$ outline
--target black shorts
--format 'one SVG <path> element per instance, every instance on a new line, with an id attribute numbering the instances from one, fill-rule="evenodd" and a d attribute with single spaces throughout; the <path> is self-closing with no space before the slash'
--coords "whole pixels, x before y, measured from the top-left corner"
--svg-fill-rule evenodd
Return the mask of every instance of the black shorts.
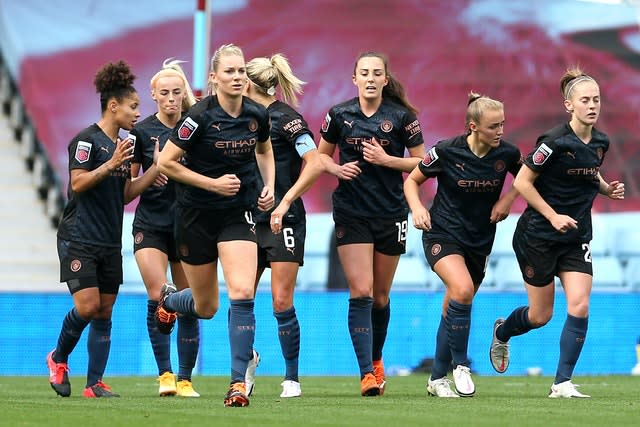
<path id="1" fill-rule="evenodd" d="M 258 248 L 258 268 L 266 268 L 270 266 L 270 262 L 294 262 L 302 266 L 303 264 L 306 227 L 306 223 L 285 224 L 280 233 L 276 234 L 273 233 L 268 223 L 257 223 L 256 229 Z"/>
<path id="2" fill-rule="evenodd" d="M 174 232 L 152 231 L 134 228 L 132 233 L 134 237 L 134 246 L 133 248 L 134 254 L 138 249 L 151 248 L 157 249 L 168 255 L 168 261 L 174 262 L 179 261 L 179 257 L 176 244 Z"/>
<path id="3" fill-rule="evenodd" d="M 123 274 L 121 248 L 90 245 L 58 238 L 57 243 L 58 254 L 60 262 L 60 282 L 66 282 L 71 294 L 86 288 L 98 287 L 100 293 L 109 294 L 117 294 L 120 285 L 123 281 Z"/>
<path id="4" fill-rule="evenodd" d="M 456 242 L 447 241 L 443 241 L 439 239 L 432 239 L 428 238 L 423 238 L 423 246 L 426 258 L 433 271 L 437 261 L 448 255 L 457 254 L 463 257 L 468 270 L 474 285 L 479 286 L 484 279 L 489 257 L 479 253 L 467 250 L 461 245 Z"/>
<path id="5" fill-rule="evenodd" d="M 211 210 L 206 209 L 178 207 L 176 219 L 176 243 L 181 261 L 191 265 L 201 265 L 217 261 L 218 257 L 217 243 L 226 241 L 243 240 L 257 242 L 255 225 L 251 210 L 235 209 Z"/>
<path id="6" fill-rule="evenodd" d="M 335 224 L 335 233 L 337 246 L 350 244 L 369 243 L 373 243 L 375 251 L 391 256 L 400 255 L 406 253 L 406 245 L 408 229 L 408 217 L 404 216 L 396 218 L 371 218 L 355 216 L 342 211 L 334 211 L 333 216 Z"/>
<path id="7" fill-rule="evenodd" d="M 540 287 L 548 285 L 559 272 L 567 271 L 580 272 L 593 275 L 590 248 L 588 242 L 580 243 L 572 243 L 556 242 L 528 237 L 516 229 L 512 242 L 514 251 L 520 267 L 524 281 L 530 285 Z"/>

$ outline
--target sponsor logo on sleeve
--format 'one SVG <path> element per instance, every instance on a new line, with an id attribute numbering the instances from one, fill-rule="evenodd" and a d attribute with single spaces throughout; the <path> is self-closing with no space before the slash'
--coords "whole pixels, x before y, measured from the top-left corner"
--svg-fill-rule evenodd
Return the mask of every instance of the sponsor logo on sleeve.
<path id="1" fill-rule="evenodd" d="M 198 127 L 198 125 L 191 117 L 187 117 L 181 125 L 178 131 L 178 137 L 182 140 L 189 140 L 195 131 Z"/>
<path id="2" fill-rule="evenodd" d="M 432 147 L 427 153 L 425 157 L 423 158 L 422 163 L 424 167 L 429 167 L 437 161 L 439 157 L 436 151 L 435 147 Z"/>
<path id="3" fill-rule="evenodd" d="M 83 141 L 79 141 L 76 147 L 75 156 L 75 160 L 80 163 L 84 163 L 89 159 L 92 147 L 91 143 Z"/>
<path id="4" fill-rule="evenodd" d="M 542 143 L 536 150 L 533 154 L 532 158 L 533 164 L 538 165 L 543 165 L 551 155 L 553 152 L 553 150 L 549 148 L 546 144 Z"/>
<path id="5" fill-rule="evenodd" d="M 324 119 L 321 127 L 321 131 L 323 132 L 327 132 L 331 121 L 331 117 L 330 117 L 329 113 L 327 113 Z"/>
<path id="6" fill-rule="evenodd" d="M 409 137 L 409 139 L 411 139 L 416 135 L 420 134 L 421 132 L 421 127 L 419 122 L 417 119 L 405 126 L 405 130 L 407 133 Z"/>

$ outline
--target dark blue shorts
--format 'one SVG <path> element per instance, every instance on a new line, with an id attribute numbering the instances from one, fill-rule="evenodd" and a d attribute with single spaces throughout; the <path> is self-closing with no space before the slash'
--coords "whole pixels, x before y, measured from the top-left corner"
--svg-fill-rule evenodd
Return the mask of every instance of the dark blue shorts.
<path id="1" fill-rule="evenodd" d="M 520 232 L 516 229 L 512 242 L 514 251 L 519 264 L 523 279 L 529 285 L 540 287 L 545 286 L 552 282 L 559 272 L 566 271 L 580 272 L 593 275 L 589 242 L 575 243 L 556 242 L 528 237 L 526 233 Z"/>
<path id="2" fill-rule="evenodd" d="M 117 294 L 123 279 L 121 248 L 99 246 L 65 240 L 58 238 L 57 242 L 58 254 L 60 262 L 60 282 L 67 282 L 71 295 L 82 289 L 95 287 L 99 288 L 100 293 L 111 294 Z"/>
<path id="3" fill-rule="evenodd" d="M 179 257 L 175 237 L 173 232 L 152 231 L 135 228 L 133 229 L 134 243 L 134 254 L 138 249 L 151 248 L 157 249 L 168 255 L 168 261 L 174 262 L 179 261 Z"/>
<path id="4" fill-rule="evenodd" d="M 463 257 L 468 270 L 474 285 L 479 286 L 482 282 L 484 278 L 489 257 L 479 253 L 468 250 L 463 246 L 455 242 L 448 241 L 444 241 L 434 238 L 423 238 L 423 246 L 426 258 L 432 269 L 438 260 L 448 255 L 456 254 Z"/>
<path id="5" fill-rule="evenodd" d="M 243 240 L 257 242 L 256 227 L 251 210 L 235 209 L 212 210 L 208 209 L 178 207 L 176 218 L 176 242 L 180 260 L 191 265 L 200 265 L 218 261 L 217 243 L 226 241 Z"/>
<path id="6" fill-rule="evenodd" d="M 360 217 L 341 211 L 334 211 L 333 216 L 335 224 L 336 245 L 340 246 L 349 244 L 372 243 L 376 251 L 386 255 L 393 256 L 404 254 L 406 251 L 406 245 L 408 230 L 408 217 L 406 216 L 395 218 L 378 218 Z"/>
<path id="7" fill-rule="evenodd" d="M 265 268 L 270 266 L 270 262 L 291 262 L 298 263 L 301 267 L 303 264 L 305 239 L 306 233 L 306 223 L 284 224 L 281 232 L 277 234 L 273 233 L 268 223 L 258 223 L 256 227 L 258 248 L 258 268 Z"/>

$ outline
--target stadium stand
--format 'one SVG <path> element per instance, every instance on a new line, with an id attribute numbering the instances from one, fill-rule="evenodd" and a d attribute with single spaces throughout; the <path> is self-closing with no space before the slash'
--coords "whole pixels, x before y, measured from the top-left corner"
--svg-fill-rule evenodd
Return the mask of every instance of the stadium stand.
<path id="1" fill-rule="evenodd" d="M 515 256 L 504 256 L 497 259 L 494 268 L 494 286 L 497 290 L 504 291 L 524 291 L 523 279 L 517 262 Z"/>
<path id="2" fill-rule="evenodd" d="M 431 284 L 430 268 L 422 257 L 405 254 L 400 257 L 400 258 L 393 282 L 393 290 L 424 290 L 430 288 Z"/>
<path id="3" fill-rule="evenodd" d="M 637 222 L 635 225 L 630 223 L 628 227 L 620 228 L 615 231 L 615 240 L 611 247 L 611 252 L 622 260 L 626 260 L 633 257 L 640 257 L 640 231 L 637 227 Z"/>
<path id="4" fill-rule="evenodd" d="M 315 254 L 309 255 L 305 255 L 304 266 L 300 267 L 298 275 L 298 280 L 297 287 L 301 290 L 324 291 L 327 287 L 327 282 L 329 267 L 329 259 L 328 252 L 324 255 Z"/>
<path id="5" fill-rule="evenodd" d="M 496 233 L 490 259 L 493 265 L 497 259 L 504 256 L 513 256 L 512 239 L 519 216 L 518 214 L 511 214 L 506 218 L 497 224 L 496 229 Z"/>
<path id="6" fill-rule="evenodd" d="M 51 221 L 59 212 L 57 203 L 51 204 L 52 212 L 48 212 L 47 196 L 49 195 L 47 168 L 42 153 L 37 150 L 34 134 L 23 109 L 21 99 L 3 63 L 0 63 L 0 102 L 2 109 L 0 116 L 0 149 L 3 155 L 3 165 L 0 169 L 0 184 L 3 190 L 2 197 L 3 201 L 0 213 L 0 274 L 3 278 L 2 291 L 14 291 L 18 292 L 39 291 L 66 292 L 66 288 L 58 283 L 59 270 L 56 252 L 56 233 Z M 51 194 L 59 194 L 57 188 Z"/>
<path id="7" fill-rule="evenodd" d="M 592 240 L 590 243 L 591 254 L 595 256 L 600 256 L 611 255 L 612 251 L 612 243 L 613 235 L 608 228 L 608 222 L 604 216 L 592 216 Z"/>
<path id="8" fill-rule="evenodd" d="M 635 256 L 627 260 L 624 274 L 626 284 L 629 290 L 638 292 L 640 289 L 640 256 Z"/>
<path id="9" fill-rule="evenodd" d="M 603 256 L 595 255 L 592 257 L 593 267 L 593 291 L 627 291 L 628 287 L 624 277 L 624 271 L 620 260 L 614 256 Z"/>
<path id="10" fill-rule="evenodd" d="M 452 14 L 453 3 L 438 3 L 426 8 L 412 1 L 398 0 L 393 2 L 411 21 L 432 23 L 428 30 L 414 34 L 399 52 L 395 39 L 383 39 L 377 48 L 384 52 L 393 52 L 394 69 L 407 84 L 407 91 L 415 105 L 419 106 L 426 144 L 430 146 L 442 136 L 460 131 L 459 112 L 471 82 L 477 84 L 474 88 L 506 102 L 509 107 L 508 139 L 519 145 L 524 152 L 530 150 L 539 132 L 566 118 L 559 104 L 556 85 L 547 83 L 566 67 L 567 52 L 589 59 L 591 73 L 597 77 L 609 96 L 598 125 L 611 137 L 612 143 L 602 172 L 609 178 L 623 178 L 629 192 L 624 203 L 597 197 L 594 211 L 602 214 L 640 208 L 640 195 L 638 182 L 640 147 L 633 127 L 635 112 L 631 108 L 638 70 L 620 66 L 604 45 L 584 44 L 591 27 L 578 34 L 578 29 L 543 25 L 532 16 L 530 22 L 513 25 L 497 20 L 499 40 L 511 49 L 495 52 L 494 42 L 488 42 L 467 31 L 485 15 L 470 12 L 486 10 L 475 2 L 469 2 Z M 54 5 L 44 4 L 32 10 L 7 1 L 0 12 L 0 47 L 5 61 L 0 66 L 0 99 L 13 124 L 22 123 L 19 132 L 19 151 L 24 157 L 51 222 L 57 220 L 64 198 L 62 194 L 67 174 L 66 144 L 81 123 L 88 123 L 97 117 L 95 94 L 90 81 L 96 68 L 107 60 L 102 52 L 130 60 L 141 83 L 146 81 L 167 55 L 160 51 L 149 52 L 146 46 L 169 20 L 191 17 L 191 12 L 177 5 L 165 5 L 150 16 L 146 7 L 126 7 L 133 18 L 125 24 L 127 31 L 115 32 L 106 24 L 111 16 L 118 16 L 114 5 L 99 5 L 100 14 L 96 15 L 75 6 L 70 0 Z M 272 47 L 284 46 L 302 74 L 315 76 L 306 87 L 300 108 L 312 128 L 317 130 L 328 107 L 354 93 L 350 81 L 337 80 L 334 73 L 317 73 L 320 66 L 316 61 L 304 61 L 310 51 L 322 53 L 330 49 L 335 62 L 349 68 L 370 22 L 386 24 L 385 18 L 371 9 L 367 16 L 371 20 L 328 34 L 328 40 L 312 38 L 303 43 L 290 44 L 290 33 L 306 27 L 310 15 L 304 12 L 315 7 L 311 1 L 300 1 L 287 10 L 288 16 L 307 16 L 267 40 L 267 45 L 256 46 L 251 34 L 239 34 L 235 42 L 244 47 L 247 56 L 261 55 Z M 300 285 L 323 289 L 326 285 L 327 250 L 332 220 L 326 219 L 309 226 L 306 247 L 308 263 L 301 271 Z M 633 240 L 627 230 L 619 231 L 621 224 L 634 224 L 626 218 L 620 218 L 620 224 L 607 220 L 604 228 L 594 222 L 593 254 L 600 256 L 614 255 L 620 257 L 623 268 L 627 268 L 626 258 L 635 256 Z M 233 29 L 235 20 L 246 20 L 248 16 L 266 16 L 271 12 L 270 2 L 256 3 L 249 7 L 238 2 L 218 5 L 212 17 L 217 22 L 212 45 L 223 42 L 222 36 Z M 485 284 L 486 289 L 503 287 L 496 269 L 502 257 L 512 257 L 511 238 L 517 215 L 513 215 L 499 225 Z M 330 217 L 329 189 L 336 184 L 334 177 L 323 176 L 305 196 L 309 213 Z M 176 35 L 163 47 L 180 58 L 191 59 L 192 27 L 178 24 Z M 63 33 L 45 28 L 25 38 L 22 22 L 33 25 L 48 16 L 79 22 Z M 456 68 L 447 60 L 429 64 L 430 79 L 422 79 L 422 65 L 428 57 L 451 57 L 450 52 L 459 50 L 470 67 Z M 124 243 L 126 289 L 141 282 L 128 244 Z M 424 260 L 419 233 L 410 226 L 406 256 Z M 552 39 L 554 48 L 529 52 L 530 62 L 514 61 L 513 52 L 532 42 L 547 46 Z M 427 279 L 416 282 L 417 289 L 441 289 L 428 267 Z M 336 4 L 336 10 L 319 12 L 323 17 L 349 16 L 349 5 Z M 430 36 L 431 32 L 442 34 L 452 28 L 460 29 L 459 37 L 442 41 Z M 426 202 L 435 191 L 435 182 L 423 186 Z M 530 101 L 532 93 L 545 107 L 532 107 Z M 149 114 L 152 102 L 142 101 L 143 115 Z M 521 212 L 525 205 L 517 200 L 512 212 Z M 489 67 L 481 77 L 475 71 L 475 66 Z M 415 260 L 402 260 L 402 270 Z M 130 239 L 130 230 L 126 226 L 123 235 Z M 624 25 L 615 22 L 620 31 L 626 31 Z M 471 43 L 475 46 L 473 52 L 465 50 Z M 340 40 L 340 50 L 331 49 Z M 56 101 L 65 98 L 64 108 Z M 21 97 L 12 95 L 20 89 Z M 260 288 L 267 283 L 263 277 Z"/>

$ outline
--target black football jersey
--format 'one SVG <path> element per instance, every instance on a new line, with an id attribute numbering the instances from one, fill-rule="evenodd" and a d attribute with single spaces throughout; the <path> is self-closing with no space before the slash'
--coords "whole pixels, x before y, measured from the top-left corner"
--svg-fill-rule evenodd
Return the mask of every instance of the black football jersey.
<path id="1" fill-rule="evenodd" d="M 492 149 L 484 156 L 480 158 L 471 151 L 466 140 L 466 135 L 461 135 L 450 139 L 441 141 L 429 150 L 425 157 L 418 165 L 420 171 L 427 177 L 436 177 L 438 185 L 430 212 L 432 228 L 428 235 L 448 241 L 453 241 L 484 255 L 490 255 L 497 225 L 490 222 L 490 216 L 493 207 L 500 197 L 507 173 L 516 174 L 521 166 L 521 154 L 516 146 L 503 140 L 498 147 Z"/>
<path id="2" fill-rule="evenodd" d="M 178 201 L 182 206 L 212 209 L 243 208 L 250 209 L 256 204 L 260 191 L 257 176 L 257 163 L 255 157 L 256 144 L 266 142 L 269 138 L 270 126 L 269 115 L 266 108 L 246 97 L 243 98 L 241 114 L 237 117 L 230 116 L 219 104 L 216 96 L 208 96 L 194 105 L 176 127 L 171 136 L 171 141 L 185 151 L 183 160 L 186 167 L 200 174 L 214 179 L 227 174 L 235 174 L 241 181 L 240 191 L 235 196 L 225 196 L 188 185 L 182 186 L 178 194 Z"/>
<path id="3" fill-rule="evenodd" d="M 300 135 L 309 134 L 313 139 L 313 134 L 309 129 L 307 122 L 298 112 L 284 102 L 277 100 L 267 107 L 271 120 L 271 140 L 276 169 L 275 194 L 275 202 L 274 207 L 278 205 L 286 193 L 298 179 L 301 173 L 303 161 L 295 148 L 296 140 Z M 302 199 L 298 198 L 291 205 L 289 210 L 282 222 L 291 224 L 305 221 L 305 209 Z M 267 223 L 270 221 L 270 212 L 256 211 L 255 221 Z M 263 186 L 261 177 L 257 175 L 261 187 Z"/>
<path id="4" fill-rule="evenodd" d="M 62 239 L 100 246 L 111 247 L 121 247 L 124 204 L 124 189 L 126 182 L 130 177 L 130 164 L 126 162 L 89 190 L 78 193 L 73 192 L 70 183 L 67 190 L 68 199 L 58 229 L 58 237 Z M 85 169 L 89 171 L 96 169 L 111 159 L 116 146 L 97 124 L 93 124 L 74 137 L 68 146 L 69 158 L 69 172 L 73 169 Z"/>
<path id="5" fill-rule="evenodd" d="M 384 98 L 378 110 L 369 118 L 361 112 L 358 97 L 330 108 L 321 127 L 321 135 L 326 142 L 338 145 L 340 165 L 357 160 L 362 173 L 353 180 L 339 180 L 338 186 L 333 195 L 333 210 L 339 210 L 363 217 L 396 217 L 408 214 L 408 208 L 403 191 L 403 176 L 401 171 L 369 163 L 363 159 L 363 141 L 371 141 L 374 137 L 390 156 L 404 157 L 406 148 L 417 146 L 424 143 L 419 121 L 414 114 L 402 106 Z"/>
<path id="6" fill-rule="evenodd" d="M 167 232 L 172 232 L 175 217 L 176 195 L 176 181 L 169 179 L 165 186 L 159 187 L 152 185 L 145 190 L 140 196 L 133 223 L 134 228 L 152 231 Z M 131 132 L 136 138 L 133 163 L 141 163 L 143 171 L 147 171 L 153 164 L 153 157 L 156 141 L 161 151 L 171 135 L 173 129 L 165 126 L 154 114 L 137 123 Z"/>
<path id="7" fill-rule="evenodd" d="M 543 239 L 564 242 L 589 242 L 592 237 L 592 228 L 591 211 L 593 202 L 599 191 L 600 184 L 598 174 L 609 146 L 609 137 L 593 128 L 591 141 L 585 145 L 566 122 L 546 132 L 538 138 L 535 149 L 525 158 L 525 164 L 539 175 L 533 184 L 542 197 L 557 213 L 568 215 L 577 221 L 578 228 L 562 233 L 555 230 L 549 221 L 533 208 L 527 207 L 520 220 L 526 223 L 526 233 L 531 236 Z"/>

